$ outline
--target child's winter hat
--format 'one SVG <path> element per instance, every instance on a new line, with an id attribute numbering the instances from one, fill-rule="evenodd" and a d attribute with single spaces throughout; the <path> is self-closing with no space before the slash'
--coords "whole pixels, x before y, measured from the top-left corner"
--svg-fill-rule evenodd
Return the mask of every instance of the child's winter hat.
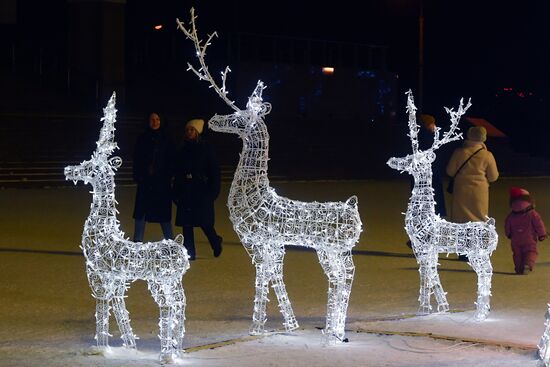
<path id="1" fill-rule="evenodd" d="M 202 134 L 204 126 L 204 120 L 200 119 L 192 119 L 186 123 L 186 127 L 191 126 L 197 130 L 198 134 Z"/>
<path id="2" fill-rule="evenodd" d="M 511 203 L 517 200 L 521 200 L 526 201 L 531 203 L 532 201 L 530 194 L 528 191 L 522 188 L 516 187 L 512 187 L 509 192 L 510 198 L 510 203 Z"/>

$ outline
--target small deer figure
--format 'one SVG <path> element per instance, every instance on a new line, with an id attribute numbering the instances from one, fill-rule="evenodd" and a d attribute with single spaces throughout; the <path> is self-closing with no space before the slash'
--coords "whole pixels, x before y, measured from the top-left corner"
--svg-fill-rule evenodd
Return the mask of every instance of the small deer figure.
<path id="1" fill-rule="evenodd" d="M 109 326 L 109 312 L 112 304 L 124 346 L 130 348 L 136 348 L 135 336 L 130 325 L 129 313 L 126 308 L 124 298 L 130 282 L 140 279 L 147 281 L 149 290 L 160 309 L 160 332 L 161 350 L 160 359 L 164 362 L 172 362 L 180 356 L 184 334 L 184 315 L 186 302 L 181 281 L 184 274 L 189 268 L 187 251 L 183 246 L 183 238 L 180 234 L 175 241 L 169 240 L 146 243 L 136 243 L 129 241 L 119 227 L 115 196 L 115 171 L 122 163 L 120 157 L 111 157 L 114 150 L 118 148 L 114 138 L 116 116 L 115 101 L 115 92 L 104 109 L 103 123 L 96 149 L 90 159 L 75 166 L 67 166 L 64 171 L 67 180 L 78 181 L 91 184 L 93 188 L 93 199 L 89 216 L 85 222 L 82 237 L 82 248 L 86 261 L 86 270 L 92 293 L 96 301 L 96 336 L 97 346 L 101 349 L 108 348 Z"/>
<path id="2" fill-rule="evenodd" d="M 545 367 L 550 367 L 550 303 L 545 316 L 545 330 L 538 345 L 538 354 L 541 360 Z"/>
<path id="3" fill-rule="evenodd" d="M 424 314 L 432 312 L 430 297 L 433 292 L 438 305 L 437 312 L 445 312 L 449 310 L 446 295 L 441 285 L 437 269 L 439 253 L 454 253 L 467 255 L 471 266 L 478 276 L 478 292 L 475 319 L 480 321 L 486 318 L 490 310 L 492 268 L 490 257 L 498 242 L 494 219 L 490 218 L 485 222 L 451 223 L 435 215 L 435 205 L 432 184 L 432 164 L 436 158 L 435 151 L 444 144 L 460 139 L 463 135 L 459 132 L 458 123 L 461 117 L 471 105 L 470 100 L 464 108 L 462 99 L 457 111 L 446 108 L 451 120 L 451 127 L 440 140 L 440 127 L 435 128 L 433 145 L 425 151 L 420 151 L 418 145 L 418 126 L 416 122 L 416 109 L 411 91 L 409 91 L 407 105 L 409 134 L 412 144 L 412 154 L 402 158 L 390 158 L 387 163 L 391 168 L 411 174 L 415 180 L 405 217 L 405 229 L 412 243 L 412 247 L 419 266 L 420 278 L 420 306 L 419 313 Z"/>
<path id="4" fill-rule="evenodd" d="M 262 99 L 263 84 L 260 80 L 248 100 L 245 111 L 240 109 L 228 99 L 225 83 L 229 68 L 222 72 L 222 87 L 218 86 L 209 72 L 204 57 L 211 40 L 216 34 L 210 35 L 204 44 L 199 39 L 196 31 L 194 10 L 191 9 L 190 30 L 178 19 L 178 26 L 194 44 L 201 67 L 198 71 L 189 63 L 189 68 L 202 80 L 207 81 L 218 94 L 235 112 L 225 116 L 216 115 L 209 120 L 209 127 L 215 131 L 236 134 L 243 140 L 243 147 L 230 190 L 227 204 L 233 226 L 256 268 L 256 292 L 254 302 L 253 322 L 250 332 L 254 334 L 263 333 L 266 320 L 266 304 L 268 300 L 269 284 L 273 286 L 284 321 L 286 331 L 297 329 L 298 325 L 288 297 L 283 279 L 283 264 L 286 245 L 302 246 L 316 250 L 321 265 L 329 280 L 328 304 L 325 333 L 329 342 L 343 340 L 346 315 L 355 269 L 352 258 L 352 249 L 361 234 L 361 224 L 357 204 L 357 197 L 353 196 L 345 202 L 301 202 L 279 196 L 269 184 L 268 169 L 269 136 L 264 119 L 272 107 Z"/>

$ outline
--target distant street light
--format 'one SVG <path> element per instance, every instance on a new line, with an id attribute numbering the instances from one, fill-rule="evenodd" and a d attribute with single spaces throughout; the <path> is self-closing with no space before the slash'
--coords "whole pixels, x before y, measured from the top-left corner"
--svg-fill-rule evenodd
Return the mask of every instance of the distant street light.
<path id="1" fill-rule="evenodd" d="M 333 74 L 335 70 L 334 71 L 334 67 L 323 67 L 322 69 L 322 73 L 326 75 L 331 75 Z"/>

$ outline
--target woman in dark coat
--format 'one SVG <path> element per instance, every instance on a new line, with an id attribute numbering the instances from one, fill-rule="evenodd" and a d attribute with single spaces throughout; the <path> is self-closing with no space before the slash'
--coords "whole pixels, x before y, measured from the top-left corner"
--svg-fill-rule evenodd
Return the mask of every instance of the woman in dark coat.
<path id="1" fill-rule="evenodd" d="M 212 149 L 200 136 L 204 127 L 204 120 L 194 119 L 186 123 L 184 142 L 176 153 L 174 161 L 174 178 L 173 195 L 177 208 L 176 225 L 182 227 L 184 238 L 184 244 L 189 254 L 191 260 L 195 260 L 194 227 L 201 227 L 209 241 L 216 258 L 222 253 L 222 237 L 218 236 L 214 228 L 215 215 L 214 210 L 214 201 L 219 196 L 221 182 L 219 166 Z"/>
<path id="2" fill-rule="evenodd" d="M 170 160 L 172 155 L 169 142 L 159 115 L 152 112 L 149 116 L 147 128 L 138 138 L 135 146 L 133 168 L 133 177 L 137 187 L 133 217 L 135 220 L 134 241 L 139 242 L 143 241 L 146 222 L 160 223 L 165 239 L 173 239 L 173 234 L 171 224 L 172 203 L 171 198 L 171 167 Z"/>

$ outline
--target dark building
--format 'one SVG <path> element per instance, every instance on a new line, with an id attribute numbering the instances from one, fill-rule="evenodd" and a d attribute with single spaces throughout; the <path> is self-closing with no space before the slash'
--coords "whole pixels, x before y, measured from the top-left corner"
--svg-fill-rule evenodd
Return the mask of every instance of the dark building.
<path id="1" fill-rule="evenodd" d="M 141 125 L 140 117 L 152 110 L 163 111 L 174 123 L 198 116 L 208 118 L 216 113 L 226 113 L 227 108 L 211 89 L 187 70 L 187 62 L 196 63 L 193 45 L 176 27 L 175 17 L 179 16 L 186 22 L 188 8 L 181 2 L 158 3 L 116 0 L 78 1 L 54 0 L 43 2 L 24 0 L 11 0 L 2 5 L 7 9 L 1 30 L 3 45 L 0 55 L 7 103 L 2 112 L 54 114 L 63 121 L 63 116 L 85 114 L 91 118 L 79 120 L 79 131 L 89 129 L 89 134 L 79 133 L 80 139 L 90 139 L 96 135 L 95 125 L 100 109 L 113 90 L 117 91 L 117 106 L 120 112 L 119 135 L 128 147 Z M 396 112 L 397 75 L 387 68 L 387 47 L 348 42 L 238 32 L 221 23 L 220 37 L 214 40 L 207 61 L 212 71 L 222 70 L 228 64 L 233 71 L 228 78 L 228 88 L 237 105 L 243 108 L 258 79 L 262 79 L 268 87 L 263 97 L 274 106 L 267 120 L 273 141 L 284 141 L 285 150 L 274 149 L 274 164 L 285 164 L 303 150 L 323 160 L 337 162 L 342 149 L 363 140 L 363 134 L 375 124 L 388 124 L 394 121 Z M 67 144 L 68 131 L 56 134 L 52 129 L 65 126 L 61 120 L 47 127 L 52 139 L 62 139 L 67 150 L 81 148 L 81 144 Z M 14 147 L 27 159 L 38 159 L 37 155 L 52 154 L 45 146 L 41 149 L 33 147 Z M 216 29 L 211 22 L 198 23 L 199 32 L 205 34 Z M 335 142 L 338 152 L 327 150 L 327 142 L 333 140 L 336 133 L 339 137 Z M 66 123 L 74 123 L 74 119 L 66 118 Z M 128 156 L 129 150 L 123 149 L 122 154 Z M 25 124 L 32 124 L 31 119 L 25 119 Z M 206 11 L 200 19 L 208 19 Z"/>

